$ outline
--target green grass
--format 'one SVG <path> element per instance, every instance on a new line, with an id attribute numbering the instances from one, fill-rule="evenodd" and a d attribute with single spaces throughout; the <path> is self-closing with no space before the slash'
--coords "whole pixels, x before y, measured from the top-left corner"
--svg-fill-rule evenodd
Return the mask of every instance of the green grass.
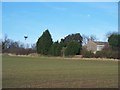
<path id="1" fill-rule="evenodd" d="M 118 62 L 116 61 L 108 61 L 90 60 L 79 60 L 65 59 L 59 58 L 41 57 L 26 57 L 8 56 L 3 56 L 2 64 L 3 66 L 3 77 L 2 84 L 3 88 L 15 88 L 13 87 L 22 88 L 65 88 L 108 88 L 113 88 L 118 87 Z"/>

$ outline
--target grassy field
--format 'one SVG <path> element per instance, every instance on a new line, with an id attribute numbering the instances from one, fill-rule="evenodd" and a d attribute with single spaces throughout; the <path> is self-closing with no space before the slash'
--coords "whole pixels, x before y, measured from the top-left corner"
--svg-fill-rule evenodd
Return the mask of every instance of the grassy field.
<path id="1" fill-rule="evenodd" d="M 3 88 L 13 87 L 22 88 L 107 88 L 113 88 L 118 87 L 118 63 L 117 61 L 97 60 L 77 60 L 69 59 L 46 57 L 26 57 L 8 56 L 3 56 L 3 78 L 2 83 Z"/>

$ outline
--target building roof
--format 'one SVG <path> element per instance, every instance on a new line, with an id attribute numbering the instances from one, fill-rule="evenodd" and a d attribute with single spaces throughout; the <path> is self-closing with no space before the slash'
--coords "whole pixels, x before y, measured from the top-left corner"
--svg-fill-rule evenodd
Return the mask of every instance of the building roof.
<path id="1" fill-rule="evenodd" d="M 98 45 L 105 45 L 109 43 L 107 42 L 106 42 L 96 41 L 94 42 Z"/>

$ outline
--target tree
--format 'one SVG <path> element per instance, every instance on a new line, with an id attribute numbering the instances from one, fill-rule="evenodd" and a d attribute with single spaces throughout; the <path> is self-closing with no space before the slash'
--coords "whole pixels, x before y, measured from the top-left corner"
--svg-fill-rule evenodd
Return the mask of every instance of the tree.
<path id="1" fill-rule="evenodd" d="M 48 55 L 49 50 L 53 42 L 51 36 L 51 35 L 47 29 L 46 31 L 44 31 L 42 35 L 38 40 L 36 44 L 37 49 L 37 53 L 43 54 L 44 55 Z"/>
<path id="2" fill-rule="evenodd" d="M 88 51 L 86 48 L 86 47 L 83 46 L 81 51 L 81 55 L 86 58 L 93 58 L 94 57 L 94 53 L 92 51 Z"/>
<path id="3" fill-rule="evenodd" d="M 83 45 L 87 44 L 88 40 L 89 40 L 89 36 L 83 34 L 82 36 L 83 40 Z"/>
<path id="4" fill-rule="evenodd" d="M 54 42 L 51 46 L 49 54 L 50 52 L 50 55 L 56 56 L 60 56 L 61 55 L 61 51 L 62 47 L 60 43 L 57 41 L 58 42 Z"/>
<path id="5" fill-rule="evenodd" d="M 106 34 L 106 38 L 108 38 L 113 34 L 119 34 L 116 32 L 107 32 Z"/>
<path id="6" fill-rule="evenodd" d="M 61 42 L 65 43 L 66 46 L 69 42 L 74 41 L 79 42 L 79 44 L 82 44 L 82 39 L 83 41 L 82 35 L 81 37 L 80 33 L 75 33 L 77 34 L 70 34 L 63 39 L 61 39 Z"/>
<path id="7" fill-rule="evenodd" d="M 92 41 L 95 41 L 96 40 L 96 36 L 94 35 L 90 35 L 89 39 Z"/>
<path id="8" fill-rule="evenodd" d="M 83 40 L 83 45 L 87 44 L 89 40 L 93 41 L 97 40 L 96 36 L 92 34 L 93 35 L 88 36 L 83 34 L 82 36 Z"/>
<path id="9" fill-rule="evenodd" d="M 72 42 L 69 42 L 65 50 L 65 55 L 68 56 L 80 54 L 80 47 L 79 43 L 75 41 L 70 41 Z"/>
<path id="10" fill-rule="evenodd" d="M 6 34 L 2 41 L 2 50 L 3 54 L 5 51 L 6 53 L 8 48 L 9 48 L 11 42 L 10 38 L 9 40 Z"/>
<path id="11" fill-rule="evenodd" d="M 82 48 L 82 40 L 83 40 L 82 36 L 80 35 L 80 33 L 76 33 L 76 34 L 70 34 L 63 39 L 61 39 L 60 43 L 62 47 L 61 52 L 64 58 L 64 55 L 76 55 L 76 54 L 80 54 L 80 52 Z M 70 51 L 71 49 L 73 49 L 73 51 Z M 78 50 L 79 47 L 79 50 Z M 71 47 L 73 47 L 71 48 Z M 70 50 L 69 50 L 70 49 Z M 70 52 L 69 52 L 70 51 Z"/>
<path id="12" fill-rule="evenodd" d="M 112 34 L 108 37 L 108 38 L 109 45 L 113 48 L 111 49 L 120 49 L 120 34 L 114 33 Z"/>
<path id="13" fill-rule="evenodd" d="M 36 44 L 31 44 L 31 48 L 32 50 L 36 50 Z"/>

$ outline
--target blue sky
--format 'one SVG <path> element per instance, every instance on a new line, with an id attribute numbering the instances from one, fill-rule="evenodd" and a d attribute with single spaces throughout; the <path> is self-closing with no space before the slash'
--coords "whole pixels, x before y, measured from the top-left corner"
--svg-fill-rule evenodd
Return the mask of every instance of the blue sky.
<path id="1" fill-rule="evenodd" d="M 28 37 L 27 42 L 31 44 L 31 43 L 35 43 L 37 40 L 47 28 L 50 32 L 54 41 L 59 40 L 69 34 L 76 33 L 80 33 L 81 35 L 85 34 L 86 35 L 92 35 L 90 34 L 96 35 L 97 39 L 103 41 L 107 40 L 106 39 L 105 35 L 107 34 L 105 33 L 111 32 L 118 31 L 118 3 L 116 2 L 73 2 L 75 3 L 71 2 L 45 2 L 30 2 L 21 2 L 17 3 L 13 2 L 3 2 L 2 5 L 2 31 L 3 35 L 7 33 L 8 37 L 16 41 L 18 41 L 25 42 L 24 37 L 24 35 L 28 35 Z"/>

